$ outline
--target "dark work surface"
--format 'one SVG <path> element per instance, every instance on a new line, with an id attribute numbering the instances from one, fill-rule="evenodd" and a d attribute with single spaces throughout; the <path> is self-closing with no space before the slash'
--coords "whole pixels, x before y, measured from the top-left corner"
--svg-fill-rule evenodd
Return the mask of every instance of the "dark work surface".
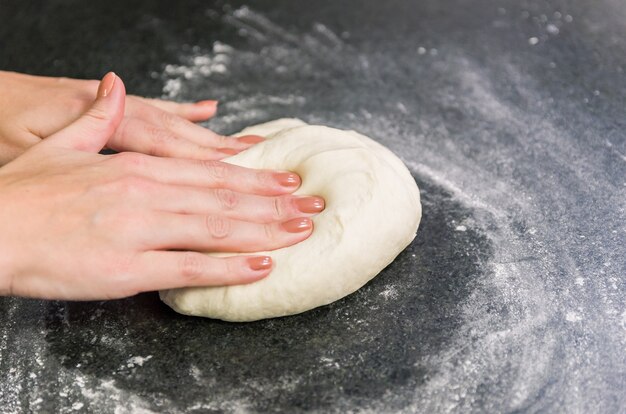
<path id="1" fill-rule="evenodd" d="M 220 115 L 207 126 L 228 134 L 254 123 L 287 116 L 362 132 L 385 144 L 404 160 L 421 188 L 424 216 L 417 238 L 382 274 L 356 293 L 333 304 L 297 316 L 240 324 L 177 315 L 150 293 L 120 301 L 76 303 L 0 298 L 0 412 L 369 412 L 525 412 L 618 413 L 626 406 L 626 4 L 621 0 L 525 1 L 257 1 L 250 5 L 192 1 L 21 2 L 0 0 L 0 68 L 47 75 L 95 78 L 112 69 L 123 77 L 131 93 L 182 100 L 220 98 Z"/>

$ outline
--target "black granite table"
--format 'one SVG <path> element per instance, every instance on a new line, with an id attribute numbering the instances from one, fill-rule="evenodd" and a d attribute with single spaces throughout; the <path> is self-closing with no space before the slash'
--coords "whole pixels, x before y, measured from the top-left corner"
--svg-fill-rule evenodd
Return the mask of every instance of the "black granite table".
<path id="1" fill-rule="evenodd" d="M 622 0 L 276 1 L 236 2 L 184 1 L 0 1 L 0 68 L 46 75 L 97 78 L 112 69 L 123 77 L 131 93 L 182 100 L 220 98 L 220 116 L 207 125 L 227 134 L 254 123 L 287 116 L 363 132 L 389 147 L 404 160 L 421 188 L 424 216 L 417 238 L 384 272 L 355 294 L 333 304 L 297 316 L 240 324 L 177 315 L 151 294 L 110 302 L 54 302 L 13 298 L 0 298 L 0 412 L 190 413 L 305 412 L 516 412 L 619 413 L 626 408 L 626 3 Z"/>

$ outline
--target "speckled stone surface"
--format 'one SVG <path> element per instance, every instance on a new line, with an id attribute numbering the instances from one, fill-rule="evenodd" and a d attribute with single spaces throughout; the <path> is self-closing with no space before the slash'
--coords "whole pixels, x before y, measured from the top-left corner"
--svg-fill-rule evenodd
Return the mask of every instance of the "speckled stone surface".
<path id="1" fill-rule="evenodd" d="M 0 0 L 0 68 L 47 75 L 95 78 L 112 69 L 123 77 L 131 93 L 182 100 L 220 98 L 220 115 L 207 126 L 228 134 L 251 124 L 286 116 L 361 132 L 385 144 L 404 160 L 421 188 L 425 216 L 415 241 L 381 274 L 358 292 L 329 306 L 291 317 L 240 324 L 177 315 L 150 293 L 114 302 L 52 302 L 14 298 L 0 298 L 0 412 L 182 413 L 333 412 L 527 412 L 618 413 L 626 406 L 626 5 L 622 0 L 524 1 L 258 1 L 253 4 L 194 1 L 110 1 L 92 4 L 76 1 L 23 2 Z"/>

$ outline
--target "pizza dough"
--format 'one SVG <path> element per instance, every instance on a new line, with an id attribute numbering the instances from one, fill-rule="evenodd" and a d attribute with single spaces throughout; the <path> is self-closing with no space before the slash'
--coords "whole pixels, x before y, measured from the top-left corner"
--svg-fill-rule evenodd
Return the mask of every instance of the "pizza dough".
<path id="1" fill-rule="evenodd" d="M 414 239 L 421 217 L 421 207 L 418 187 L 406 167 L 392 152 L 369 138 L 352 131 L 346 131 L 320 126 L 310 126 L 297 119 L 282 119 L 244 129 L 239 135 L 256 134 L 267 137 L 266 141 L 230 158 L 225 162 L 246 167 L 294 171 L 302 177 L 302 185 L 295 194 L 322 196 L 326 202 L 326 209 L 314 218 L 314 231 L 308 239 L 290 247 L 263 253 L 273 257 L 274 268 L 268 277 L 248 285 L 175 289 L 160 292 L 161 299 L 179 313 L 234 321 L 250 321 L 299 313 L 333 302 L 359 289 L 389 264 Z"/>

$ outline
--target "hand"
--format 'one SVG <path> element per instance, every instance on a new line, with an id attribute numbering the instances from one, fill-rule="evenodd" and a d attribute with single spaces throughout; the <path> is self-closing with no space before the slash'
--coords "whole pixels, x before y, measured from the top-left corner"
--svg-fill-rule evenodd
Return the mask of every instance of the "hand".
<path id="1" fill-rule="evenodd" d="M 290 195 L 301 183 L 296 173 L 253 170 L 214 161 L 187 160 L 155 157 L 136 153 L 98 154 L 123 119 L 125 95 L 123 82 L 110 72 L 102 81 L 95 103 L 82 117 L 34 146 L 0 170 L 0 293 L 4 294 L 57 299 L 109 299 L 133 295 L 139 292 L 188 286 L 241 284 L 256 281 L 271 272 L 272 263 L 270 257 L 254 255 L 226 257 L 212 257 L 196 251 L 251 252 L 282 248 L 306 239 L 312 233 L 312 221 L 308 217 L 323 208 L 323 200 L 316 197 L 298 197 Z"/>
<path id="2" fill-rule="evenodd" d="M 126 96 L 125 113 L 120 125 L 110 138 L 107 147 L 117 151 L 131 151 L 157 156 L 166 156 L 180 158 L 218 160 L 236 153 L 264 139 L 257 136 L 234 138 L 224 137 L 193 123 L 208 119 L 216 113 L 217 101 L 202 101 L 195 104 L 181 103 L 130 96 Z M 99 81 L 41 77 L 0 71 L 0 166 L 7 163 L 44 138 L 64 128 L 77 119 L 90 107 L 95 98 Z"/>

